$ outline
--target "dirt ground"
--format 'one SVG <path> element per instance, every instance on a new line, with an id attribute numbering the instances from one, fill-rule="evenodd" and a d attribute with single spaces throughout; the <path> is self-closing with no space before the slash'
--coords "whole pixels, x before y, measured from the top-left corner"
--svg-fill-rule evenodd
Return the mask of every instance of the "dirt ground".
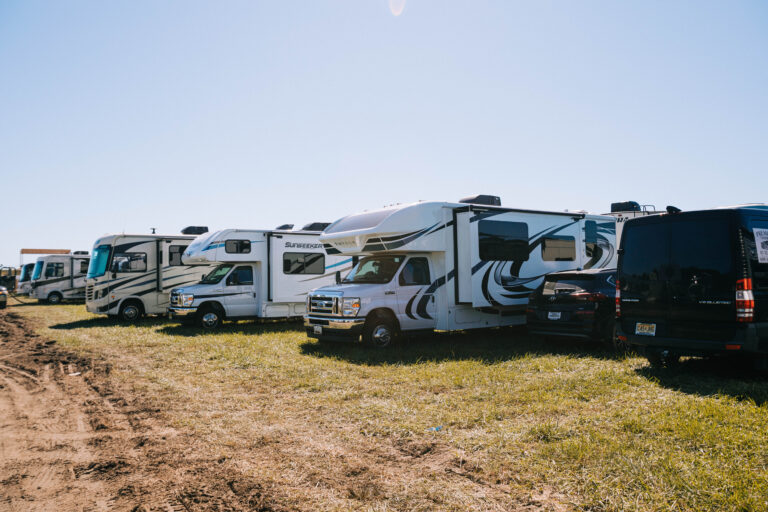
<path id="1" fill-rule="evenodd" d="M 0 319 L 0 511 L 90 511 L 113 510 L 146 511 L 239 510 L 275 510 L 263 503 L 258 487 L 218 467 L 218 460 L 208 458 L 192 437 L 164 426 L 159 407 L 141 403 L 140 399 L 127 399 L 110 387 L 109 365 L 102 361 L 84 360 L 57 348 L 55 341 L 39 338 L 21 316 L 2 310 Z"/>
<path id="2" fill-rule="evenodd" d="M 301 462 L 319 441 L 316 434 L 297 432 L 271 449 L 259 446 L 226 458 L 193 433 L 168 427 L 167 404 L 157 403 L 111 378 L 109 360 L 83 358 L 59 347 L 55 341 L 35 334 L 36 325 L 11 310 L 0 311 L 0 511 L 238 511 L 276 511 L 325 509 L 410 510 L 397 502 L 371 508 L 363 504 L 386 483 L 407 486 L 425 477 L 442 483 L 460 493 L 483 510 L 566 510 L 546 492 L 529 499 L 516 497 L 504 486 L 478 481 L 451 461 L 451 453 L 434 444 L 373 444 L 362 451 L 334 445 L 333 451 L 345 464 L 328 465 L 326 474 L 315 479 L 329 489 L 307 488 L 310 477 L 289 481 L 266 477 L 270 469 L 290 465 L 296 474 L 312 473 L 317 465 Z M 340 493 L 344 499 L 323 500 L 320 495 Z M 436 510 L 445 508 L 422 505 L 419 510 Z"/>

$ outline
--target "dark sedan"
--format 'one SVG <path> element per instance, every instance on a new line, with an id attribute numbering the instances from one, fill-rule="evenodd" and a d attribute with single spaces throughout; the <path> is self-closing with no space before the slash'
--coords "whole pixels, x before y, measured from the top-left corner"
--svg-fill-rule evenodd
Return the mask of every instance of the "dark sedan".
<path id="1" fill-rule="evenodd" d="M 541 286 L 531 294 L 527 311 L 528 332 L 546 335 L 574 337 L 599 341 L 612 342 L 614 330 L 615 310 L 615 289 L 616 269 L 592 269 L 581 271 L 568 271 L 553 273 L 546 276 Z"/>

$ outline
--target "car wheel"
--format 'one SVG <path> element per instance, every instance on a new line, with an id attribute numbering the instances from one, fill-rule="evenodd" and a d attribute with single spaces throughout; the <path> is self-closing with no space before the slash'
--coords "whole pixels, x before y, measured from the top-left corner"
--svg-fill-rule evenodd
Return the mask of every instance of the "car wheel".
<path id="1" fill-rule="evenodd" d="M 210 306 L 202 309 L 198 314 L 198 325 L 204 329 L 217 329 L 221 324 L 223 315 L 220 309 L 215 307 Z"/>
<path id="2" fill-rule="evenodd" d="M 128 300 L 123 303 L 120 308 L 119 312 L 118 317 L 121 321 L 126 322 L 133 323 L 138 321 L 141 317 L 143 313 L 143 309 L 140 303 L 134 300 Z"/>
<path id="3" fill-rule="evenodd" d="M 383 316 L 377 315 L 366 323 L 363 335 L 363 341 L 367 344 L 375 347 L 382 348 L 390 346 L 395 340 L 397 334 L 394 322 L 392 319 Z"/>
<path id="4" fill-rule="evenodd" d="M 57 292 L 52 292 L 54 293 L 49 294 L 47 298 L 47 303 L 52 305 L 56 305 L 61 304 L 63 299 L 61 294 Z"/>

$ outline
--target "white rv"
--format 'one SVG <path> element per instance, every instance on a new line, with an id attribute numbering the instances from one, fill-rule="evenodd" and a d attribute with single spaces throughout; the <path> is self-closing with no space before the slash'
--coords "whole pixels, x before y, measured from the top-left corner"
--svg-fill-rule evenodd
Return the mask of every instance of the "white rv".
<path id="1" fill-rule="evenodd" d="M 32 285 L 31 281 L 32 275 L 35 265 L 35 263 L 29 263 L 22 265 L 16 289 L 16 293 L 20 295 L 30 295 L 32 290 Z"/>
<path id="2" fill-rule="evenodd" d="M 84 251 L 77 251 L 72 254 L 64 254 L 48 255 L 38 258 L 33 269 L 30 281 L 30 297 L 51 304 L 59 304 L 65 300 L 83 300 L 85 296 L 85 282 L 89 261 L 88 253 Z"/>
<path id="3" fill-rule="evenodd" d="M 624 201 L 620 202 L 611 203 L 611 212 L 604 214 L 616 218 L 616 244 L 618 248 L 621 239 L 621 235 L 625 222 L 634 218 L 665 213 L 656 209 L 655 205 L 641 205 L 635 201 Z"/>
<path id="4" fill-rule="evenodd" d="M 523 324 L 529 295 L 539 285 L 546 274 L 557 271 L 616 266 L 615 221 L 612 217 L 589 214 L 519 210 L 500 207 L 500 200 L 495 196 L 476 196 L 457 203 L 425 202 L 398 206 L 346 216 L 329 226 L 320 237 L 328 253 L 364 256 L 340 283 L 315 290 L 309 294 L 305 325 L 308 335 L 322 340 L 335 338 L 358 339 L 361 334 L 365 342 L 380 346 L 387 346 L 397 333 L 421 330 L 446 331 Z"/>
<path id="5" fill-rule="evenodd" d="M 116 316 L 124 321 L 133 322 L 148 314 L 166 314 L 169 305 L 168 298 L 169 290 L 174 287 L 197 282 L 214 267 L 205 265 L 189 266 L 182 263 L 182 254 L 195 237 L 180 235 L 145 235 L 116 234 L 104 236 L 95 242 L 88 271 L 85 294 L 87 310 L 92 313 Z"/>
<path id="6" fill-rule="evenodd" d="M 348 256 L 327 255 L 318 239 L 320 231 L 329 224 L 314 223 L 301 230 L 250 230 L 228 229 L 200 236 L 190 245 L 182 257 L 184 263 L 193 265 L 218 263 L 217 267 L 196 284 L 176 288 L 171 291 L 171 314 L 196 323 L 204 328 L 216 328 L 224 319 L 271 318 L 301 317 L 305 313 L 306 295 L 312 289 L 335 282 L 336 272 L 347 271 L 352 268 L 352 258 Z"/>

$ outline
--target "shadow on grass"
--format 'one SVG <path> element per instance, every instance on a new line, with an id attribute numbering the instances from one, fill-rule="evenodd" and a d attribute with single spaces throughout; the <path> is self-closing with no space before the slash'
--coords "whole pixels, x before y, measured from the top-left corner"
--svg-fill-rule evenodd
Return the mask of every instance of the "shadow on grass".
<path id="1" fill-rule="evenodd" d="M 256 335 L 274 333 L 302 331 L 300 320 L 294 321 L 263 321 L 265 322 L 254 321 L 226 322 L 218 328 L 213 330 L 205 330 L 197 326 L 178 324 L 169 324 L 160 329 L 159 332 L 169 335 L 190 337 L 205 336 L 211 336 L 231 334 Z"/>
<path id="2" fill-rule="evenodd" d="M 752 400 L 758 405 L 768 404 L 768 379 L 765 373 L 755 370 L 747 360 L 735 358 L 714 357 L 712 358 L 692 358 L 684 360 L 679 364 L 669 368 L 658 368 L 647 366 L 636 369 L 636 373 L 655 382 L 666 388 L 698 396 L 716 396 L 720 395 L 732 397 L 741 400 Z"/>
<path id="3" fill-rule="evenodd" d="M 63 330 L 85 328 L 95 328 L 106 327 L 135 325 L 140 327 L 145 326 L 163 325 L 167 323 L 167 319 L 160 317 L 146 317 L 142 319 L 134 324 L 120 321 L 116 319 L 108 317 L 101 316 L 99 317 L 91 318 L 53 325 L 48 328 L 52 329 Z"/>
<path id="4" fill-rule="evenodd" d="M 475 360 L 489 363 L 515 359 L 532 355 L 563 355 L 599 359 L 619 359 L 624 358 L 603 344 L 580 342 L 564 339 L 546 339 L 528 334 L 522 329 L 498 329 L 454 334 L 426 334 L 418 337 L 408 338 L 395 345 L 382 349 L 368 346 L 360 343 L 328 342 L 306 342 L 300 346 L 301 353 L 312 356 L 335 358 L 357 364 L 374 365 L 401 364 L 464 360 Z"/>

